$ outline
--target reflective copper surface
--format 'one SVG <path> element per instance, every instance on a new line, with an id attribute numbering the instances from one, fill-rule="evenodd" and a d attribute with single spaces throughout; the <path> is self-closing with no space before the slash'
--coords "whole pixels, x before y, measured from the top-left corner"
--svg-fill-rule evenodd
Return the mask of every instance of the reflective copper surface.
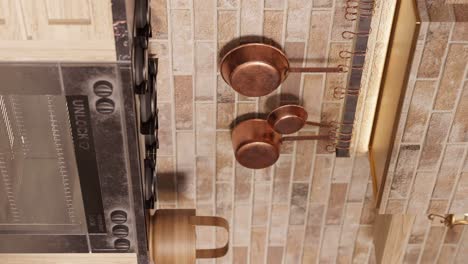
<path id="1" fill-rule="evenodd" d="M 281 134 L 289 134 L 294 133 L 300 130 L 306 123 L 308 115 L 306 111 L 303 107 L 296 105 L 286 105 L 279 107 L 274 110 L 268 115 L 267 120 L 271 127 L 277 132 Z"/>
<path id="2" fill-rule="evenodd" d="M 233 147 L 237 161 L 242 165 L 248 168 L 255 169 L 259 169 L 268 167 L 274 164 L 277 160 L 279 156 L 279 148 L 281 136 L 272 129 L 265 119 L 250 119 L 240 123 L 232 130 L 232 141 Z"/>
<path id="3" fill-rule="evenodd" d="M 327 135 L 297 136 L 281 137 L 281 135 L 273 130 L 272 126 L 265 119 L 250 119 L 240 123 L 232 130 L 232 142 L 236 160 L 245 167 L 252 169 L 260 169 L 268 167 L 274 164 L 278 160 L 280 152 L 280 144 L 284 141 L 309 140 L 329 140 L 331 136 Z"/>
<path id="4" fill-rule="evenodd" d="M 234 90 L 243 95 L 251 97 L 257 97 L 267 95 L 276 89 L 285 79 L 289 72 L 343 72 L 342 67 L 319 68 L 309 67 L 290 68 L 289 62 L 285 54 L 279 49 L 273 46 L 261 43 L 250 43 L 241 45 L 233 49 L 226 54 L 221 61 L 220 67 L 220 71 L 223 78 Z"/>

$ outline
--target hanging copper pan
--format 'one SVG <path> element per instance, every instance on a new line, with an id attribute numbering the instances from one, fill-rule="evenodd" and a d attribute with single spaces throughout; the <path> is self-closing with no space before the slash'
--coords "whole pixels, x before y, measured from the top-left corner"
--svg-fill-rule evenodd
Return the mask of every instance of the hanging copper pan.
<path id="1" fill-rule="evenodd" d="M 297 105 L 284 105 L 279 107 L 274 110 L 268 115 L 267 120 L 270 125 L 277 133 L 284 134 L 290 134 L 294 133 L 298 131 L 306 125 L 310 125 L 322 127 L 328 127 L 330 125 L 316 122 L 308 121 L 307 122 L 308 114 L 304 107 Z"/>
<path id="2" fill-rule="evenodd" d="M 296 68 L 290 67 L 289 62 L 285 54 L 279 49 L 273 46 L 261 43 L 250 43 L 241 45 L 233 49 L 226 54 L 221 61 L 220 71 L 223 78 L 234 90 L 243 95 L 251 97 L 257 97 L 267 95 L 276 89 L 286 78 L 289 72 L 344 72 L 344 68 L 340 66 L 331 68 L 325 67 L 304 67 Z"/>
<path id="3" fill-rule="evenodd" d="M 280 153 L 280 144 L 285 141 L 306 140 L 323 140 L 330 139 L 330 135 L 304 136 L 290 136 L 282 137 L 279 133 L 275 132 L 265 119 L 250 119 L 240 123 L 232 130 L 232 142 L 236 160 L 242 165 L 251 169 L 260 169 L 268 167 L 274 164 L 278 160 Z"/>

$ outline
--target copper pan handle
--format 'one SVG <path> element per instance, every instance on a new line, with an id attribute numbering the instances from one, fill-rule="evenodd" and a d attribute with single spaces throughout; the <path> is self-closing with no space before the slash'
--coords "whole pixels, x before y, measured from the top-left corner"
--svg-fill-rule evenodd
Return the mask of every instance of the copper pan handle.
<path id="1" fill-rule="evenodd" d="M 331 127 L 331 125 L 327 123 L 322 123 L 310 121 L 306 121 L 305 124 L 308 125 L 322 127 Z"/>
<path id="2" fill-rule="evenodd" d="M 308 140 L 326 140 L 330 139 L 330 136 L 328 135 L 315 135 L 311 136 L 286 136 L 281 138 L 281 141 L 291 141 Z"/>
<path id="3" fill-rule="evenodd" d="M 337 73 L 341 72 L 345 72 L 344 71 L 343 67 L 339 66 L 337 67 L 293 67 L 289 68 L 289 72 L 328 72 L 332 73 L 335 72 Z"/>

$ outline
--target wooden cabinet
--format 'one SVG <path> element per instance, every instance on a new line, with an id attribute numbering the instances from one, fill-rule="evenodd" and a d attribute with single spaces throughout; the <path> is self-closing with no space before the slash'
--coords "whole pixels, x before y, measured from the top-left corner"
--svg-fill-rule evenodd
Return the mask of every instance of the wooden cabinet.
<path id="1" fill-rule="evenodd" d="M 116 61 L 114 38 L 112 22 L 111 0 L 0 0 L 0 60 L 14 61 L 41 60 L 76 61 Z"/>

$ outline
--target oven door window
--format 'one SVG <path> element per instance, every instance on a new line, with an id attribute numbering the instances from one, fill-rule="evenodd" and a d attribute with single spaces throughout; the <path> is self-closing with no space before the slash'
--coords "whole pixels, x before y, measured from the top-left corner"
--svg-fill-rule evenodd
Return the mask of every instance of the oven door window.
<path id="1" fill-rule="evenodd" d="M 48 95 L 0 95 L 0 233 L 9 234 L 33 233 L 42 234 L 81 234 L 86 233 L 86 223 L 70 125 L 65 97 Z"/>

